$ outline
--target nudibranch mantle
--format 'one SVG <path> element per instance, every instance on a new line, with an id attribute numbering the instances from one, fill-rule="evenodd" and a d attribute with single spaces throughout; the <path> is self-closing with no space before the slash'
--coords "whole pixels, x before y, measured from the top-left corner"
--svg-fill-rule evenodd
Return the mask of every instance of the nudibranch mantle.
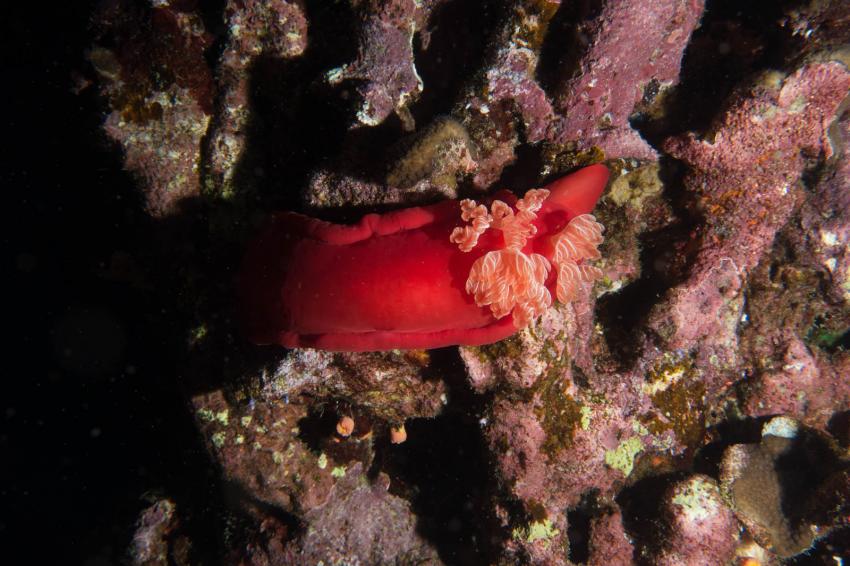
<path id="1" fill-rule="evenodd" d="M 249 245 L 238 279 L 239 315 L 248 338 L 255 343 L 345 351 L 370 351 L 484 344 L 504 339 L 531 322 L 551 306 L 553 295 L 563 303 L 574 299 L 579 288 L 602 275 L 599 270 L 584 261 L 598 258 L 603 229 L 590 213 L 608 181 L 608 170 L 602 165 L 591 165 L 539 189 L 531 189 L 521 200 L 504 190 L 487 206 L 471 200 L 451 201 L 382 214 L 367 214 L 355 225 L 334 224 L 291 212 L 275 212 L 259 235 Z"/>

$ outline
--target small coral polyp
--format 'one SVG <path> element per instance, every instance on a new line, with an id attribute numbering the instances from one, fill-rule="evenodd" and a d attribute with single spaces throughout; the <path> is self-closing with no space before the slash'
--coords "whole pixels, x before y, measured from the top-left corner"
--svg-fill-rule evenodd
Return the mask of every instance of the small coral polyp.
<path id="1" fill-rule="evenodd" d="M 516 213 L 506 202 L 494 200 L 489 214 L 486 207 L 470 199 L 461 201 L 462 219 L 473 224 L 453 229 L 450 239 L 464 252 L 469 252 L 476 247 L 480 236 L 488 229 L 501 230 L 505 245 L 504 249 L 490 251 L 475 261 L 466 282 L 465 288 L 479 306 L 489 306 L 493 316 L 498 320 L 512 313 L 515 328 L 524 328 L 552 306 L 552 297 L 545 284 L 551 268 L 551 262 L 542 254 L 522 251 L 538 230 L 533 222 L 550 192 L 545 189 L 533 189 L 515 203 Z M 598 247 L 602 242 L 603 227 L 591 214 L 583 214 L 573 218 L 562 230 L 552 237 L 554 252 L 552 263 L 557 267 L 556 294 L 559 301 L 565 303 L 573 300 L 582 284 L 588 284 L 602 276 L 598 268 L 580 263 L 585 260 L 600 258 Z"/>
<path id="2" fill-rule="evenodd" d="M 257 238 L 250 244 L 238 279 L 239 311 L 247 336 L 256 343 L 344 351 L 372 351 L 486 344 L 506 338 L 549 309 L 554 295 L 563 303 L 574 299 L 580 287 L 596 279 L 601 272 L 584 261 L 600 257 L 597 247 L 602 241 L 602 226 L 589 214 L 607 184 L 608 170 L 600 164 L 581 169 L 519 199 L 505 190 L 488 207 L 470 200 L 444 202 L 425 207 L 414 207 L 381 215 L 369 214 L 353 225 L 333 224 L 291 212 L 275 212 Z"/>

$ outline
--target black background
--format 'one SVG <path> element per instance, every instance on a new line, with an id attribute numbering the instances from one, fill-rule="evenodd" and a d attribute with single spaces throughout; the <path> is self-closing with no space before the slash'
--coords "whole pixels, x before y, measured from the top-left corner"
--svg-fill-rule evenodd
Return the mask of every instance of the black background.
<path id="1" fill-rule="evenodd" d="M 135 519 L 154 495 L 165 493 L 197 501 L 214 500 L 218 490 L 207 481 L 213 475 L 177 388 L 173 318 L 154 297 L 163 291 L 150 288 L 150 265 L 142 253 L 156 226 L 146 215 L 129 176 L 122 171 L 119 149 L 110 143 L 99 128 L 106 112 L 93 85 L 85 86 L 91 71 L 84 56 L 92 37 L 91 17 L 97 2 L 59 2 L 55 3 L 14 3 L 4 9 L 2 47 L 2 189 L 10 206 L 4 206 L 5 313 L 3 391 L 0 397 L 0 458 L 2 462 L 0 536 L 7 548 L 1 563 L 18 554 L 29 564 L 113 564 L 125 558 Z"/>

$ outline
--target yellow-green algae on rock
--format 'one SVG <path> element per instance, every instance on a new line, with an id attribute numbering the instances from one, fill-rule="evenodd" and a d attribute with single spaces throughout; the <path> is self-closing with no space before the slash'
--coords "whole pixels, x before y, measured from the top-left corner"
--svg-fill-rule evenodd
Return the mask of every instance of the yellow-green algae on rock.
<path id="1" fill-rule="evenodd" d="M 629 476 L 634 466 L 635 458 L 644 448 L 643 443 L 639 437 L 635 436 L 622 441 L 616 448 L 605 452 L 605 461 L 607 465 L 622 472 L 626 477 Z"/>

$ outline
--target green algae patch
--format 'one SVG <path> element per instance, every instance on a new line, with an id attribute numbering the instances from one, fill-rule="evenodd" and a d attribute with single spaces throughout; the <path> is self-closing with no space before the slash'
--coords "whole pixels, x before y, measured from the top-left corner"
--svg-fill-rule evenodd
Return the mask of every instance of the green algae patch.
<path id="1" fill-rule="evenodd" d="M 559 535 L 560 531 L 556 529 L 549 518 L 541 521 L 535 521 L 526 526 L 515 528 L 512 532 L 513 539 L 519 541 L 524 541 L 528 543 L 533 543 L 540 540 L 549 540 Z"/>
<path id="2" fill-rule="evenodd" d="M 850 329 L 841 325 L 842 321 L 838 320 L 838 324 L 828 315 L 815 317 L 814 321 L 810 328 L 806 332 L 804 339 L 807 345 L 816 347 L 821 350 L 828 353 L 832 353 L 840 349 L 844 349 L 843 345 Z"/>
<path id="3" fill-rule="evenodd" d="M 227 426 L 229 423 L 229 410 L 225 409 L 215 412 L 207 408 L 199 408 L 196 412 L 199 418 L 205 421 L 210 422 L 216 421 L 223 426 Z"/>
<path id="4" fill-rule="evenodd" d="M 696 477 L 688 482 L 684 489 L 679 490 L 672 499 L 672 503 L 680 507 L 685 514 L 689 522 L 693 523 L 706 520 L 717 514 L 720 507 L 720 493 L 717 485 L 706 478 Z"/>
<path id="5" fill-rule="evenodd" d="M 550 458 L 554 458 L 557 454 L 571 443 L 575 430 L 583 423 L 585 418 L 582 411 L 583 406 L 571 396 L 560 391 L 556 386 L 547 389 L 543 398 L 544 408 L 538 410 L 542 426 L 546 434 L 546 438 L 542 446 L 543 450 Z"/>
<path id="6" fill-rule="evenodd" d="M 347 470 L 346 466 L 337 466 L 332 469 L 331 473 L 332 477 L 337 478 L 341 478 L 345 476 Z"/>
<path id="7" fill-rule="evenodd" d="M 605 452 L 605 462 L 609 467 L 621 471 L 626 478 L 630 475 L 634 467 L 635 457 L 645 448 L 640 438 L 635 436 L 621 442 L 617 448 Z"/>
<path id="8" fill-rule="evenodd" d="M 226 434 L 223 430 L 215 433 L 211 436 L 211 440 L 214 446 L 219 449 L 223 447 L 226 439 Z"/>
<path id="9" fill-rule="evenodd" d="M 661 359 L 648 374 L 642 388 L 643 392 L 651 396 L 670 387 L 686 378 L 688 374 L 692 372 L 693 368 L 693 360 L 688 357 L 679 356 L 672 354 L 664 354 Z"/>
<path id="10" fill-rule="evenodd" d="M 224 409 L 216 413 L 215 416 L 216 420 L 223 426 L 227 426 L 229 423 L 229 409 Z"/>
<path id="11" fill-rule="evenodd" d="M 588 430 L 590 425 L 592 414 L 593 412 L 591 408 L 587 406 L 581 406 L 579 410 L 580 410 L 580 425 L 583 430 Z"/>
<path id="12" fill-rule="evenodd" d="M 694 447 L 701 443 L 705 430 L 704 405 L 705 385 L 697 380 L 692 382 L 684 381 L 663 391 L 657 393 L 651 397 L 653 403 L 665 418 L 654 417 L 646 426 L 651 433 L 658 434 L 670 429 L 685 446 Z"/>
<path id="13" fill-rule="evenodd" d="M 215 420 L 215 415 L 213 411 L 207 408 L 201 408 L 196 411 L 197 416 L 201 419 L 208 422 Z"/>

